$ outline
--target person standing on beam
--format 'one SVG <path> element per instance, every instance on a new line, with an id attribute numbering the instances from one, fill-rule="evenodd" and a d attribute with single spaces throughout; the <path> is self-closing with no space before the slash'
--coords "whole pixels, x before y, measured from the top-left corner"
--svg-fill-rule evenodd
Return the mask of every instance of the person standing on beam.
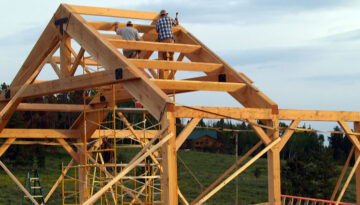
<path id="1" fill-rule="evenodd" d="M 121 36 L 123 40 L 132 40 L 136 41 L 140 40 L 140 37 L 137 29 L 133 28 L 133 24 L 132 21 L 128 21 L 126 25 L 126 27 L 121 28 L 117 28 L 119 27 L 119 23 L 117 21 L 115 24 L 115 30 L 116 34 Z M 125 49 L 123 49 L 123 55 L 128 58 L 139 58 L 139 50 Z"/>
<path id="2" fill-rule="evenodd" d="M 160 13 L 161 18 L 157 21 L 156 26 L 156 30 L 158 34 L 158 41 L 161 42 L 170 43 L 174 43 L 174 38 L 172 28 L 173 26 L 177 26 L 179 24 L 178 19 L 176 16 L 175 20 L 169 17 L 167 12 L 165 11 L 167 10 L 161 10 Z M 174 53 L 172 52 L 160 52 L 159 50 L 159 60 L 173 60 L 173 57 Z"/>

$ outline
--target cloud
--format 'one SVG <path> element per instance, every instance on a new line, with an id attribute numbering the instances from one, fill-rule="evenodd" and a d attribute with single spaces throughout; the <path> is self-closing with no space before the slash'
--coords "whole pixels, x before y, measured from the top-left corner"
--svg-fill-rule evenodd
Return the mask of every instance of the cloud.
<path id="1" fill-rule="evenodd" d="M 338 33 L 339 34 L 330 35 L 322 39 L 322 40 L 330 42 L 343 42 L 356 41 L 360 41 L 360 29 L 357 29 L 349 31 Z"/>

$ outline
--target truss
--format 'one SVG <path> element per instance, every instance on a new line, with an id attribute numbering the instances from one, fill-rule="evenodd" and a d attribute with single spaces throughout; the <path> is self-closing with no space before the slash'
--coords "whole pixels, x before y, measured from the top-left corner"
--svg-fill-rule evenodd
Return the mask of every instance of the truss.
<path id="1" fill-rule="evenodd" d="M 118 138 L 130 136 L 145 138 L 142 151 L 128 165 L 102 189 L 93 195 L 85 192 L 79 198 L 81 204 L 92 204 L 110 187 L 117 182 L 146 157 L 162 156 L 161 169 L 161 187 L 163 195 L 162 204 L 178 204 L 178 195 L 184 204 L 189 204 L 180 191 L 177 184 L 177 151 L 197 124 L 203 118 L 230 119 L 244 120 L 249 123 L 260 138 L 260 144 L 264 144 L 266 148 L 234 173 L 238 174 L 263 154 L 267 153 L 268 167 L 268 196 L 269 204 L 281 204 L 280 173 L 280 152 L 301 121 L 334 121 L 339 123 L 353 144 L 357 160 L 360 152 L 360 144 L 358 134 L 360 130 L 360 112 L 351 112 L 308 110 L 290 110 L 278 109 L 277 104 L 259 90 L 245 74 L 238 72 L 230 66 L 181 26 L 176 26 L 173 30 L 176 42 L 172 44 L 156 42 L 157 35 L 154 24 L 159 17 L 158 13 L 93 7 L 77 6 L 61 4 L 57 10 L 7 90 L 0 94 L 0 138 L 6 138 L 5 142 L 0 148 L 0 156 L 18 139 L 56 139 L 80 166 L 88 163 L 83 153 L 73 149 L 70 144 L 76 142 L 83 146 L 81 142 L 99 138 L 96 125 L 91 123 L 91 119 L 96 119 L 96 109 L 101 109 L 111 104 L 113 100 L 117 102 L 135 100 L 141 103 L 147 112 L 160 122 L 163 131 L 152 130 L 150 135 L 134 129 L 119 132 Z M 87 104 L 85 109 L 94 111 L 87 114 L 87 121 L 81 113 L 69 130 L 41 129 L 9 129 L 5 128 L 14 111 L 83 112 L 84 105 L 39 104 L 21 102 L 26 99 L 82 89 L 95 89 L 103 95 L 94 98 Z M 209 91 L 226 92 L 239 102 L 239 107 L 200 107 L 177 105 L 171 95 L 194 92 L 195 91 Z M 149 25 L 133 25 L 143 34 L 142 41 L 127 41 L 105 31 L 114 31 L 113 23 L 89 21 L 84 17 L 89 15 L 148 20 Z M 190 204 L 202 204 L 233 178 L 234 174 L 227 178 L 223 177 L 193 201 Z M 50 65 L 59 79 L 42 81 L 36 79 L 45 65 Z M 152 54 L 157 51 L 174 52 L 178 55 L 177 61 L 170 61 L 151 59 Z M 180 135 L 176 137 L 175 118 L 192 118 Z M 140 50 L 141 59 L 126 59 L 118 49 L 133 49 Z M 360 168 L 354 167 L 351 173 L 356 175 L 356 201 L 360 205 Z M 279 136 L 278 120 L 288 120 L 292 122 L 283 135 Z M 172 77 L 183 71 L 192 72 L 196 77 L 176 80 Z M 115 85 L 116 99 L 112 98 L 112 94 L 106 86 Z M 154 145 L 153 136 L 159 136 L 159 142 Z M 79 191 L 87 189 L 84 184 L 79 184 Z M 348 122 L 353 123 L 353 130 L 349 127 Z M 265 125 L 259 125 L 258 120 L 262 121 Z M 338 200 L 340 202 L 343 189 Z"/>

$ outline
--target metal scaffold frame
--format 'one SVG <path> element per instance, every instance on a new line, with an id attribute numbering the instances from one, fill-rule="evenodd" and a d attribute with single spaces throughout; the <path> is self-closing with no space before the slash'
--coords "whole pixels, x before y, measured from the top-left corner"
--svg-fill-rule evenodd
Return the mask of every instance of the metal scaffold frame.
<path id="1" fill-rule="evenodd" d="M 235 70 L 183 27 L 179 25 L 172 28 L 176 43 L 157 42 L 157 33 L 154 25 L 159 18 L 159 13 L 61 4 L 53 16 L 8 89 L 3 91 L 0 96 L 0 138 L 4 139 L 4 143 L 0 146 L 1 157 L 12 144 L 30 144 L 23 139 L 36 139 L 33 144 L 62 146 L 73 159 L 68 166 L 63 166 L 63 172 L 46 197 L 45 203 L 49 200 L 56 188 L 64 179 L 70 167 L 77 167 L 76 191 L 79 195 L 76 203 L 89 205 L 100 199 L 111 188 L 118 194 L 118 186 L 132 198 L 131 204 L 138 203 L 139 195 L 121 185 L 131 172 L 142 163 L 154 164 L 148 169 L 157 169 L 160 176 L 161 204 L 171 205 L 178 204 L 180 199 L 183 204 L 202 204 L 255 161 L 262 154 L 267 154 L 268 176 L 268 204 L 273 205 L 281 205 L 280 152 L 296 130 L 301 121 L 328 121 L 337 122 L 353 144 L 356 162 L 338 196 L 339 185 L 335 187 L 332 198 L 339 204 L 352 176 L 356 177 L 356 203 L 360 205 L 360 169 L 359 165 L 360 143 L 359 139 L 360 127 L 360 111 L 332 111 L 279 109 L 277 104 L 257 88 L 246 75 Z M 249 124 L 260 139 L 259 143 L 240 159 L 197 197 L 189 202 L 180 190 L 178 185 L 177 152 L 201 119 L 231 119 L 244 121 Z M 81 113 L 68 129 L 52 129 L 43 127 L 36 129 L 15 129 L 5 128 L 15 111 L 74 112 Z M 175 102 L 175 96 L 196 91 L 223 92 L 227 93 L 239 103 L 239 107 L 211 107 L 182 105 Z M 135 24 L 134 26 L 142 35 L 142 41 L 126 41 L 107 31 L 114 31 L 114 22 L 87 21 L 86 16 L 103 16 L 125 19 L 137 19 L 148 21 L 147 25 Z M 60 93 L 86 89 L 93 89 L 97 94 L 86 100 L 84 95 L 84 105 L 72 104 L 26 103 L 22 100 Z M 92 157 L 89 147 L 102 142 L 101 136 L 109 136 L 114 135 L 114 151 L 113 174 L 108 171 L 103 164 L 97 161 L 102 157 Z M 116 140 L 131 137 L 141 148 L 138 154 L 120 170 L 116 162 Z M 159 123 L 160 130 L 150 129 L 145 132 L 130 123 L 125 116 L 125 112 L 148 113 Z M 97 189 L 91 190 L 91 167 L 97 167 L 96 174 L 114 175 Z M 51 66 L 59 79 L 40 81 L 37 77 L 45 65 Z M 175 52 L 178 57 L 176 61 L 154 59 L 150 57 L 156 52 Z M 118 49 L 127 49 L 140 50 L 139 59 L 128 59 Z M 111 112 L 113 125 L 110 130 L 104 130 L 102 126 L 105 114 Z M 118 102 L 138 101 L 144 108 L 117 107 Z M 176 119 L 190 119 L 183 130 L 176 137 Z M 193 73 L 195 77 L 176 80 L 174 75 L 184 71 Z M 262 143 L 265 147 L 251 159 L 241 166 L 240 165 Z M 280 133 L 279 120 L 286 120 L 292 123 Z M 116 118 L 121 119 L 128 129 L 120 130 L 116 126 Z M 2 162 L 0 164 L 17 185 L 23 188 Z M 342 181 L 349 163 L 346 163 L 338 183 Z M 27 191 L 22 189 L 27 196 L 32 199 Z M 104 116 L 99 116 L 99 112 L 104 112 Z M 83 69 L 82 75 L 78 67 Z M 125 27 L 125 23 L 118 26 Z M 48 142 L 52 139 L 57 142 Z M 75 51 L 78 46 L 80 51 Z"/>

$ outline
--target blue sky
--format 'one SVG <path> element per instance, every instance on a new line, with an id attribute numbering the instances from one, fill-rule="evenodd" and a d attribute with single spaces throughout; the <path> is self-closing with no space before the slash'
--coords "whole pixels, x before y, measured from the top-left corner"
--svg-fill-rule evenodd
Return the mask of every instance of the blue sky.
<path id="1" fill-rule="evenodd" d="M 188 30 L 237 70 L 246 74 L 254 81 L 256 86 L 277 103 L 281 109 L 351 110 L 360 111 L 360 106 L 358 102 L 360 98 L 356 91 L 360 88 L 360 23 L 360 1 L 321 0 L 317 1 L 308 0 L 296 1 L 272 0 L 241 0 L 237 1 L 203 0 L 192 1 L 188 0 L 180 1 L 146 0 L 134 1 L 84 1 L 34 0 L 30 1 L 19 0 L 0 2 L 1 23 L 0 32 L 0 82 L 10 83 L 19 69 L 44 28 L 60 3 L 130 9 L 158 12 L 162 9 L 167 9 L 172 16 L 178 11 L 181 24 Z M 240 106 L 226 94 L 217 94 L 199 93 L 195 95 L 186 95 L 177 97 L 178 102 L 191 105 L 220 106 Z M 40 78 L 46 79 L 46 72 Z M 324 129 L 324 125 L 319 125 L 319 129 Z M 330 130 L 332 125 L 327 124 Z"/>

